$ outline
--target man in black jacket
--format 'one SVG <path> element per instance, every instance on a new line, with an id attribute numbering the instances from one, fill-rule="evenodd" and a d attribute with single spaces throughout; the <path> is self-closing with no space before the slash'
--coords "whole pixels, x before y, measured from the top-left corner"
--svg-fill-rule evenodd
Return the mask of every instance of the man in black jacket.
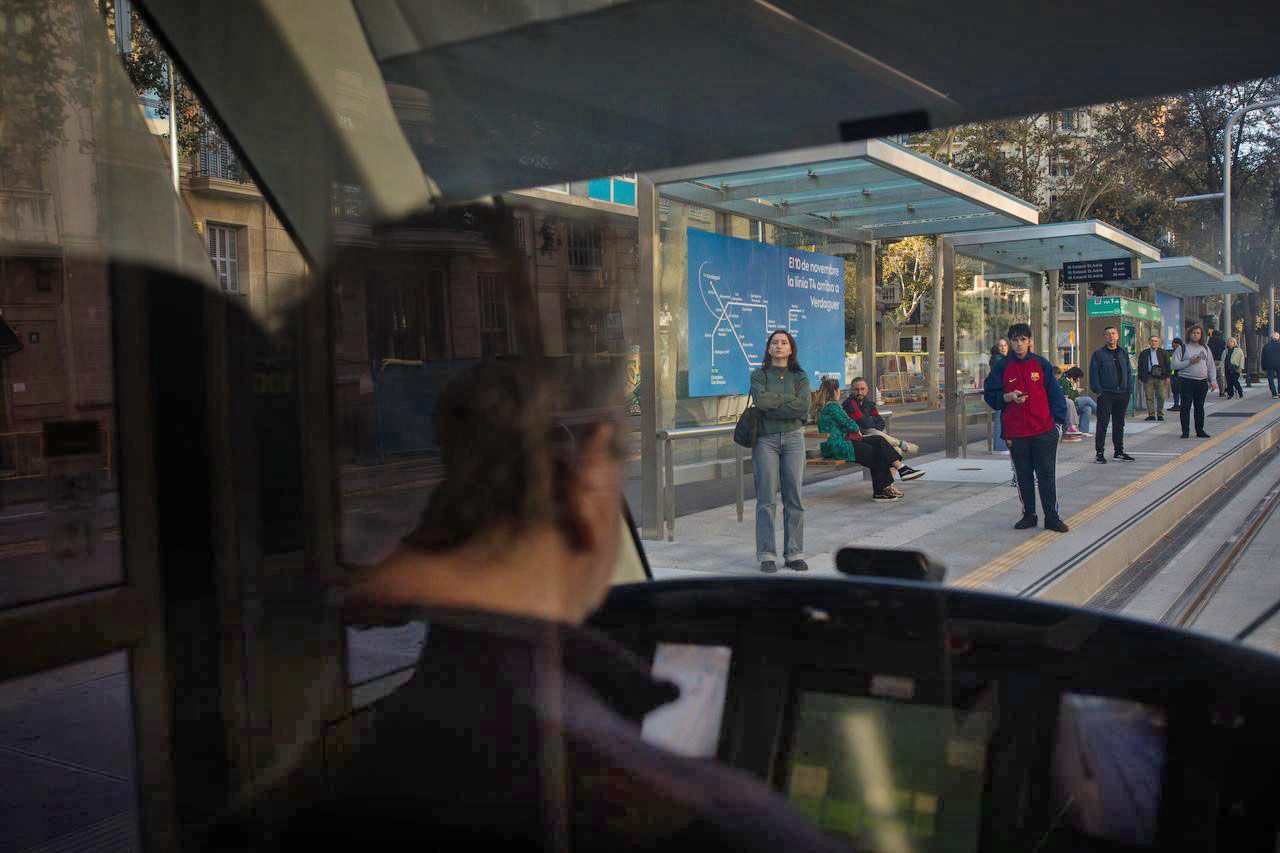
<path id="1" fill-rule="evenodd" d="M 1273 398 L 1280 398 L 1280 332 L 1273 332 L 1270 341 L 1262 348 L 1260 367 L 1267 376 L 1268 386 Z"/>
<path id="2" fill-rule="evenodd" d="M 1171 374 L 1171 363 L 1169 353 L 1160 347 L 1161 341 L 1159 335 L 1152 335 L 1149 340 L 1150 347 L 1138 356 L 1138 379 L 1144 388 L 1148 413 L 1147 421 L 1163 421 L 1164 387 Z"/>
<path id="3" fill-rule="evenodd" d="M 1128 461 L 1135 460 L 1124 451 L 1124 418 L 1133 389 L 1134 378 L 1128 351 L 1119 347 L 1119 330 L 1112 325 L 1104 329 L 1105 345 L 1092 354 L 1089 368 L 1090 386 L 1095 392 L 1098 409 L 1095 437 L 1096 463 L 1105 464 L 1107 460 L 1104 453 L 1105 439 L 1109 420 L 1112 424 L 1113 458 Z"/>

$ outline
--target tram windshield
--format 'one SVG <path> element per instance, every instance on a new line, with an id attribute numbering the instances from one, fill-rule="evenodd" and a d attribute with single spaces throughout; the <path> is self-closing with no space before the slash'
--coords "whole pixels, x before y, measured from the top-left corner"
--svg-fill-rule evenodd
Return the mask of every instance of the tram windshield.
<path id="1" fill-rule="evenodd" d="M 734 756 L 813 824 L 861 850 L 980 850 L 994 823 L 992 758 L 1025 734 L 1043 753 L 1036 829 L 1054 845 L 1084 838 L 1122 849 L 1158 847 L 1182 748 L 1169 732 L 1176 713 L 1138 690 L 1134 697 L 1071 689 L 1068 677 L 1036 696 L 1046 720 L 1043 743 L 1024 733 L 1000 728 L 1016 703 L 1002 678 L 958 669 L 961 647 L 948 593 L 963 591 L 1069 605 L 1280 652 L 1280 583 L 1270 573 L 1280 504 L 1280 337 L 1274 271 L 1280 267 L 1280 67 L 1272 40 L 1277 11 L 1178 14 L 1136 6 L 1053 13 L 1023 4 L 832 9 L 803 0 L 687 4 L 605 0 L 563 2 L 259 1 L 215 13 L 193 0 L 0 0 L 0 647 L 56 610 L 59 626 L 95 626 L 30 663 L 9 663 L 0 680 L 0 758 L 75 763 L 76 749 L 29 750 L 7 710 L 58 695 L 62 680 L 117 679 L 119 721 L 173 714 L 176 743 L 220 743 L 182 766 L 176 823 L 202 813 L 202 803 L 257 793 L 296 763 L 297 744 L 319 742 L 334 756 L 421 671 L 434 609 L 494 611 L 512 622 L 588 620 L 629 585 L 690 590 L 720 582 L 902 580 L 922 591 L 911 629 L 868 615 L 866 635 L 909 644 L 897 667 L 833 663 L 818 633 L 866 627 L 819 600 L 767 624 L 816 663 L 702 634 L 693 616 L 668 634 L 627 637 L 656 681 L 680 687 L 680 700 L 627 709 L 644 742 L 694 762 Z M 120 725 L 138 749 L 89 755 L 85 770 L 118 784 L 94 802 L 78 832 L 118 818 L 118 806 L 170 771 L 131 757 L 169 742 L 166 727 Z M 753 723 L 742 696 L 770 694 L 772 753 L 753 759 L 740 733 Z M 1043 645 L 1076 654 L 1097 623 L 1062 618 Z M 58 840 L 33 817 L 16 834 L 20 851 Z M 217 681 L 217 717 L 202 717 L 206 676 Z M 166 681 L 165 701 L 141 688 L 144 672 Z M 867 660 L 894 658 L 868 639 Z"/>

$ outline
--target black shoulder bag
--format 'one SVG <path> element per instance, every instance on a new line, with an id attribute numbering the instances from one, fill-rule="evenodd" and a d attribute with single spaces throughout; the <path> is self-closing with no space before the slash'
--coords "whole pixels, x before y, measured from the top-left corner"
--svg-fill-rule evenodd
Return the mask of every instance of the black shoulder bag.
<path id="1" fill-rule="evenodd" d="M 750 449 L 754 447 L 763 426 L 764 412 L 752 403 L 753 394 L 749 394 L 749 403 L 739 418 L 735 427 L 733 438 L 734 442 L 740 446 Z"/>

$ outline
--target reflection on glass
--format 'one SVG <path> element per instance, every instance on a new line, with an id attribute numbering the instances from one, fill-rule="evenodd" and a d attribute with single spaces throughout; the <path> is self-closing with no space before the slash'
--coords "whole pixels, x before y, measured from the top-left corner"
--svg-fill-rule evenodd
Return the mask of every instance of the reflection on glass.
<path id="1" fill-rule="evenodd" d="M 0 684 L 0 849 L 20 851 L 50 848 L 125 851 L 140 850 L 134 761 L 133 724 L 129 688 L 129 665 L 126 653 L 120 652 Z"/>
<path id="2" fill-rule="evenodd" d="M 815 692 L 801 692 L 794 717 L 791 752 L 787 758 L 785 792 L 790 802 L 828 831 L 849 839 L 857 848 L 895 853 L 919 850 L 973 851 L 977 845 L 987 748 L 993 718 L 989 709 L 961 712 L 933 706 Z"/>
<path id="3" fill-rule="evenodd" d="M 639 311 L 637 234 L 634 208 L 600 212 L 585 191 L 551 195 L 542 189 L 511 193 L 498 205 L 464 205 L 416 215 L 392 226 L 376 227 L 361 217 L 351 189 L 334 188 L 337 256 L 328 278 L 334 305 L 334 370 L 341 509 L 339 560 L 351 567 L 372 566 L 386 557 L 416 524 L 443 474 L 436 422 L 438 395 L 452 376 L 486 359 L 519 358 L 539 354 L 573 363 L 608 361 L 621 367 L 632 400 L 625 418 L 626 444 L 638 454 Z M 411 630 L 351 630 L 349 637 L 349 679 L 357 684 L 414 664 L 422 638 Z M 643 579 L 643 570 L 633 558 L 619 569 L 619 580 Z M 494 422 L 520 414 L 499 408 L 493 412 Z"/>
<path id="4" fill-rule="evenodd" d="M 1166 714 L 1163 708 L 1122 699 L 1066 693 L 1061 700 L 1053 762 L 1051 809 L 1055 824 L 1068 826 L 1087 835 L 1147 847 L 1154 843 L 1166 748 Z"/>

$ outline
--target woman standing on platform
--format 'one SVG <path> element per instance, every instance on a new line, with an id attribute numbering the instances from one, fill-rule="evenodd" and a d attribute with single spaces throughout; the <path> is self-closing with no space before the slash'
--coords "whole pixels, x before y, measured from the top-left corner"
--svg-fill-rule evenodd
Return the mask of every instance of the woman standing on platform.
<path id="1" fill-rule="evenodd" d="M 1188 329 L 1186 342 L 1172 361 L 1172 368 L 1178 371 L 1180 382 L 1180 404 L 1181 438 L 1188 438 L 1193 406 L 1197 437 L 1206 438 L 1210 435 L 1204 431 L 1204 401 L 1209 390 L 1217 388 L 1215 362 L 1212 353 L 1203 342 L 1203 327 L 1197 324 Z"/>
<path id="2" fill-rule="evenodd" d="M 1002 337 L 992 346 L 990 353 L 989 372 L 995 369 L 995 365 L 998 361 L 1007 357 L 1009 350 L 1009 342 Z M 1008 454 L 1009 450 L 1002 436 L 1002 428 L 999 418 L 994 418 L 993 423 L 993 435 L 992 448 L 995 453 Z"/>
<path id="3" fill-rule="evenodd" d="M 781 487 L 784 521 L 784 559 L 786 568 L 804 572 L 808 567 L 803 558 L 803 505 L 801 501 L 801 486 L 805 468 L 804 419 L 809 412 L 811 397 L 808 379 L 797 360 L 795 340 L 787 330 L 778 329 L 768 336 L 762 366 L 751 373 L 751 392 L 754 404 L 764 415 L 759 435 L 751 453 L 756 497 L 756 550 L 761 572 L 777 572 L 777 554 L 775 524 L 776 513 L 775 494 Z"/>

